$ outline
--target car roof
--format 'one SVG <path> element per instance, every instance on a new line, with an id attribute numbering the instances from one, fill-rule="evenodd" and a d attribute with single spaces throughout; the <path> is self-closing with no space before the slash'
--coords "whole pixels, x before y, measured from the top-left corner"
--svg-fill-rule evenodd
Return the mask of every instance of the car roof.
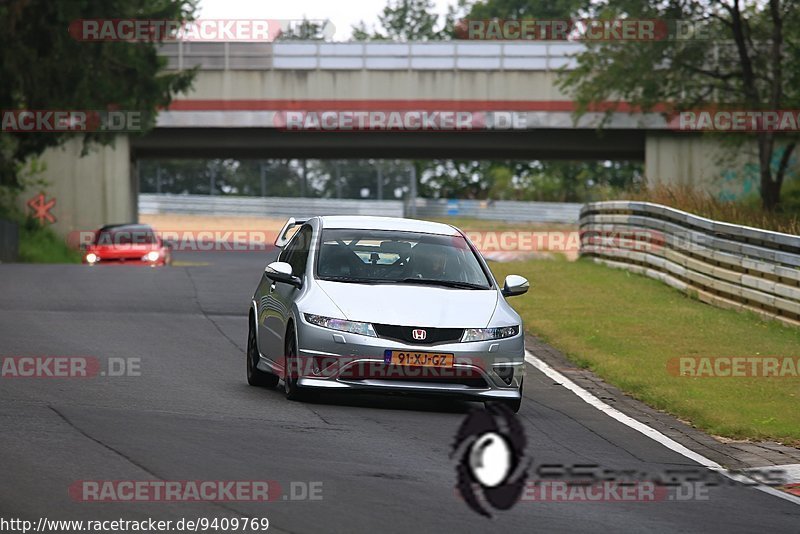
<path id="1" fill-rule="evenodd" d="M 128 223 L 126 224 L 113 224 L 104 226 L 98 230 L 102 232 L 113 231 L 120 231 L 118 230 L 132 231 L 136 230 L 141 231 L 152 231 L 152 229 L 149 225 L 140 223 Z"/>
<path id="2" fill-rule="evenodd" d="M 390 217 L 364 216 L 321 216 L 322 228 L 340 229 L 392 230 L 445 235 L 459 235 L 459 231 L 452 226 L 442 223 L 413 219 Z"/>

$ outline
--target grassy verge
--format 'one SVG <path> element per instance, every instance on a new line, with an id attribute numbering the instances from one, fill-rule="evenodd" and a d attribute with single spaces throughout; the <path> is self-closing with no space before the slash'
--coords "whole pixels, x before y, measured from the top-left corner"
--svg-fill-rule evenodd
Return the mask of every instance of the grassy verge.
<path id="1" fill-rule="evenodd" d="M 583 260 L 572 262 L 561 260 L 534 260 L 490 265 L 500 281 L 508 274 L 519 274 L 530 279 L 532 289 L 528 294 L 509 301 L 522 316 L 527 330 L 536 334 L 563 352 L 575 363 L 587 368 L 628 393 L 654 407 L 671 413 L 710 433 L 736 439 L 774 439 L 800 447 L 800 378 L 693 378 L 673 376 L 667 372 L 667 361 L 675 357 L 752 356 L 760 355 L 800 357 L 800 329 L 761 320 L 754 315 L 719 309 L 703 304 L 657 281 Z"/>
<path id="2" fill-rule="evenodd" d="M 20 225 L 19 232 L 19 261 L 27 263 L 81 263 L 81 257 L 80 252 L 69 248 L 64 240 L 56 235 L 52 230 L 40 226 L 34 221 L 29 221 Z"/>
<path id="3" fill-rule="evenodd" d="M 429 219 L 434 221 L 452 225 L 464 231 L 567 231 L 577 229 L 577 225 L 562 224 L 554 223 L 531 223 L 527 222 L 519 223 L 489 220 L 457 216 L 445 217 Z"/>

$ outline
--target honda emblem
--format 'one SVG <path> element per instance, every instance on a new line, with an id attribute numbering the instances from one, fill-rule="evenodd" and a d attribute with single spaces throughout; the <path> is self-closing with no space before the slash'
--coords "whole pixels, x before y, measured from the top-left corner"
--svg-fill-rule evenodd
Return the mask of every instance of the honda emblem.
<path id="1" fill-rule="evenodd" d="M 427 335 L 427 334 L 426 330 L 422 329 L 414 329 L 412 332 L 413 339 L 417 341 L 422 341 L 426 339 Z"/>

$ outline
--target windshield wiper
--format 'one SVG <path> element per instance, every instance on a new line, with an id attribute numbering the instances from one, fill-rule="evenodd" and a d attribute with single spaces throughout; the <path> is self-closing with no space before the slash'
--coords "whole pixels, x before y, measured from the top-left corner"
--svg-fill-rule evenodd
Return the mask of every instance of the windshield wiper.
<path id="1" fill-rule="evenodd" d="M 410 283 L 426 285 L 437 285 L 445 287 L 461 289 L 479 289 L 484 290 L 490 288 L 478 284 L 449 280 L 442 280 L 410 277 L 398 281 L 402 283 Z"/>
<path id="2" fill-rule="evenodd" d="M 325 281 L 329 281 L 347 283 L 374 284 L 378 284 L 396 282 L 396 280 L 382 279 L 364 278 L 352 277 L 331 276 L 319 277 L 319 279 Z"/>

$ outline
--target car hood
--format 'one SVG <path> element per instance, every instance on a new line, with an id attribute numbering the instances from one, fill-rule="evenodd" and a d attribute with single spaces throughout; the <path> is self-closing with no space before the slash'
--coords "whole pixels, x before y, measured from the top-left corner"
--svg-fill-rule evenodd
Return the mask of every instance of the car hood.
<path id="1" fill-rule="evenodd" d="M 330 281 L 317 281 L 318 285 L 349 320 L 391 325 L 450 328 L 486 327 L 493 315 L 499 296 L 497 290 L 465 290 L 408 284 L 374 285 L 336 282 Z"/>

